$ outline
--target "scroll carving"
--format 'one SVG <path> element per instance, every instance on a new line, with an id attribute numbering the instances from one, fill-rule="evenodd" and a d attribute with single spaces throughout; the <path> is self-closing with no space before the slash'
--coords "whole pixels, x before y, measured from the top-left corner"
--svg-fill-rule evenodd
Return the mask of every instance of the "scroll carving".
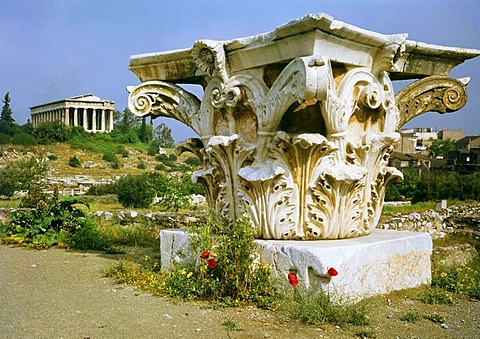
<path id="1" fill-rule="evenodd" d="M 397 126 L 399 128 L 414 118 L 426 112 L 434 111 L 442 114 L 459 110 L 467 103 L 467 93 L 466 86 L 469 82 L 469 78 L 457 79 L 441 76 L 431 76 L 426 78 L 416 81 L 402 89 L 395 97 L 397 105 L 401 113 L 400 119 Z"/>
<path id="2" fill-rule="evenodd" d="M 203 130 L 202 125 L 202 120 L 199 115 L 200 106 L 200 102 L 196 96 L 190 93 L 179 86 L 165 82 L 155 81 L 148 81 L 136 87 L 128 87 L 129 94 L 128 107 L 133 113 L 139 116 L 151 116 L 155 117 L 160 116 L 173 118 L 191 127 L 197 134 L 202 134 Z"/>

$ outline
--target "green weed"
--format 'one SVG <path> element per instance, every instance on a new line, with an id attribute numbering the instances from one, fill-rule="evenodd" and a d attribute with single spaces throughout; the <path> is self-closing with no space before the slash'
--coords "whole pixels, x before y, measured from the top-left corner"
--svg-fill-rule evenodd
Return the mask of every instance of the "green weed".
<path id="1" fill-rule="evenodd" d="M 434 304 L 449 304 L 449 305 L 453 304 L 453 300 L 451 296 L 445 290 L 436 288 L 432 288 L 432 289 L 427 291 L 422 294 L 421 293 L 420 300 L 425 303 L 433 305 Z"/>
<path id="2" fill-rule="evenodd" d="M 410 311 L 401 315 L 400 318 L 401 321 L 406 321 L 411 323 L 415 323 L 416 322 L 422 318 L 421 314 L 415 311 Z"/>
<path id="3" fill-rule="evenodd" d="M 432 313 L 422 316 L 426 319 L 440 324 L 445 322 L 445 320 L 443 316 L 439 314 L 435 313 Z"/>
<path id="4" fill-rule="evenodd" d="M 338 325 L 350 324 L 355 325 L 368 325 L 367 306 L 365 303 L 360 303 L 351 305 L 333 301 L 328 294 L 319 289 L 301 289 L 298 287 L 294 289 L 294 294 L 283 304 L 283 309 L 292 320 L 296 320 L 311 325 L 320 325 L 326 323 Z"/>

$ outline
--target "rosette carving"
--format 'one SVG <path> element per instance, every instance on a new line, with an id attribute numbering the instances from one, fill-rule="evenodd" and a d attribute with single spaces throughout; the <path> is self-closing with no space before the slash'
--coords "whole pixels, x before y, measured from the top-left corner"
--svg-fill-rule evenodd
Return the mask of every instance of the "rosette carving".
<path id="1" fill-rule="evenodd" d="M 225 54 L 223 42 L 208 40 L 200 40 L 195 42 L 191 52 L 192 57 L 200 70 L 204 73 L 209 76 L 219 76 L 224 80 L 228 78 L 225 59 Z"/>
<path id="2" fill-rule="evenodd" d="M 395 97 L 396 103 L 400 113 L 400 118 L 396 128 L 399 128 L 415 117 L 427 112 L 434 111 L 442 114 L 444 113 L 457 111 L 465 105 L 468 97 L 466 87 L 470 78 L 464 78 L 459 80 L 443 76 L 431 76 L 416 81 L 402 89 Z"/>

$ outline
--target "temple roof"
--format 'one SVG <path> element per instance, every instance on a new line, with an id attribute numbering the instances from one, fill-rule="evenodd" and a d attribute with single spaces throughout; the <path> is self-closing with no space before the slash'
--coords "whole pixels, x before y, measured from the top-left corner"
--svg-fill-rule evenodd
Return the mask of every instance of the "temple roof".
<path id="1" fill-rule="evenodd" d="M 58 100 L 42 104 L 29 107 L 31 108 L 29 109 L 35 109 L 40 107 L 70 102 L 89 103 L 87 102 L 107 103 L 114 104 L 114 101 L 108 100 L 104 100 L 99 97 L 94 95 L 90 93 L 86 94 L 67 98 L 66 99 Z"/>

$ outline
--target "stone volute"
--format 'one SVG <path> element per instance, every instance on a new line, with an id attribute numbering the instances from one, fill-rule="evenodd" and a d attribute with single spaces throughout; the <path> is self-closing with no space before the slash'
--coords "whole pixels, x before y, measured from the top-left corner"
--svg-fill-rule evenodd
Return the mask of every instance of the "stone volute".
<path id="1" fill-rule="evenodd" d="M 388 159 L 400 136 L 397 130 L 408 121 L 426 111 L 451 112 L 463 107 L 467 99 L 466 85 L 469 79 L 458 80 L 448 77 L 448 73 L 457 65 L 480 54 L 480 51 L 431 45 L 408 40 L 406 34 L 385 35 L 358 28 L 335 20 L 324 13 L 295 20 L 268 33 L 227 41 L 198 40 L 191 49 L 131 56 L 129 69 L 143 82 L 138 87 L 129 87 L 129 109 L 139 116 L 170 117 L 190 126 L 200 138 L 188 139 L 179 146 L 179 151 L 191 151 L 200 158 L 204 167 L 193 174 L 193 179 L 205 186 L 209 204 L 220 216 L 232 221 L 248 212 L 259 239 L 300 239 L 305 240 L 349 238 L 370 234 L 379 221 L 387 183 L 402 177 L 401 171 L 388 166 Z M 181 88 L 180 84 L 200 84 L 204 90 L 203 99 Z M 418 79 L 395 95 L 391 80 Z"/>

